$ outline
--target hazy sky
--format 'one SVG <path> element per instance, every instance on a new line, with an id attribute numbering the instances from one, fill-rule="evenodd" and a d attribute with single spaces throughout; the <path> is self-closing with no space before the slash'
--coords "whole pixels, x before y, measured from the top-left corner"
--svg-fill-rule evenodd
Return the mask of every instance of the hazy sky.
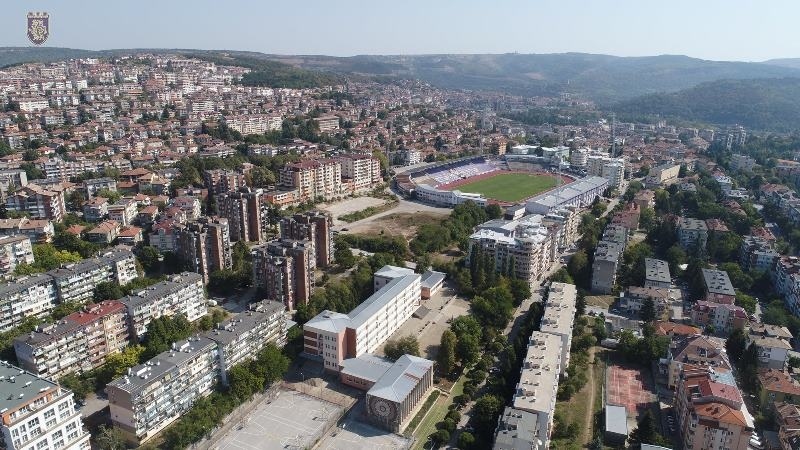
<path id="1" fill-rule="evenodd" d="M 26 46 L 26 11 L 49 11 L 52 31 L 47 46 L 93 49 L 126 48 L 184 48 L 249 50 L 280 54 L 322 54 L 342 56 L 361 54 L 490 53 L 518 52 L 529 53 L 586 52 L 628 56 L 682 54 L 705 59 L 758 61 L 777 57 L 800 57 L 800 1 L 796 0 L 451 0 L 297 0 L 293 1 L 195 0 L 4 0 L 0 17 L 0 46 Z"/>

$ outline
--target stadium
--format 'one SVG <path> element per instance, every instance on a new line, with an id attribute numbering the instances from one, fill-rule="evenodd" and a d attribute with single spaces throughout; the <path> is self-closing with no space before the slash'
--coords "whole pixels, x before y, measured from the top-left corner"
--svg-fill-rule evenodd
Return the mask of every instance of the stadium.
<path id="1" fill-rule="evenodd" d="M 475 156 L 431 165 L 407 173 L 396 175 L 396 185 L 400 191 L 425 203 L 451 207 L 469 200 L 484 205 L 490 202 L 506 206 L 521 203 L 546 193 L 560 186 L 565 186 L 573 182 L 574 178 L 562 174 L 560 183 L 558 175 L 538 162 L 528 162 L 510 161 L 482 156 Z"/>

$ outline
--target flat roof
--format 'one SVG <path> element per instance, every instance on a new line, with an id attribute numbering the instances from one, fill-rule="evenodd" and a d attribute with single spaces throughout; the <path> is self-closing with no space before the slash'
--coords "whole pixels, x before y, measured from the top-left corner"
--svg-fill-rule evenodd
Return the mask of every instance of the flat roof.
<path id="1" fill-rule="evenodd" d="M 370 354 L 364 354 L 358 357 L 346 359 L 340 364 L 341 369 L 340 372 L 347 375 L 351 375 L 360 379 L 376 382 L 391 368 L 393 363 L 389 359 L 383 358 Z"/>
<path id="2" fill-rule="evenodd" d="M 58 389 L 57 384 L 26 371 L 4 361 L 0 363 L 0 412 L 18 408 L 28 403 L 35 397 L 43 392 Z"/>
<path id="3" fill-rule="evenodd" d="M 441 272 L 433 271 L 429 270 L 422 274 L 421 285 L 424 287 L 430 288 L 439 284 L 445 279 L 446 274 Z"/>
<path id="4" fill-rule="evenodd" d="M 160 298 L 186 288 L 188 286 L 202 280 L 202 276 L 194 272 L 185 272 L 173 276 L 169 279 L 155 284 L 135 292 L 119 300 L 129 307 L 134 307 L 151 302 L 158 298 Z"/>
<path id="5" fill-rule="evenodd" d="M 493 450 L 528 450 L 537 447 L 537 425 L 538 417 L 536 413 L 520 410 L 506 406 L 501 416 L 499 421 L 494 443 Z"/>
<path id="6" fill-rule="evenodd" d="M 669 270 L 669 266 L 667 262 L 662 260 L 650 258 L 645 258 L 646 280 L 651 281 L 671 283 L 671 279 Z"/>
<path id="7" fill-rule="evenodd" d="M 718 270 L 708 269 L 702 269 L 702 272 L 706 289 L 709 293 L 736 296 L 736 293 L 728 276 L 727 272 Z"/>
<path id="8" fill-rule="evenodd" d="M 555 397 L 559 378 L 561 349 L 561 337 L 553 334 L 538 331 L 534 331 L 531 336 L 521 371 L 519 383 L 517 385 L 513 403 L 514 408 L 532 412 L 545 412 L 549 414 L 553 414 L 552 407 L 555 402 Z"/>
<path id="9" fill-rule="evenodd" d="M 561 335 L 567 333 L 572 333 L 572 323 L 574 319 L 577 294 L 575 285 L 563 283 L 552 283 L 548 292 L 548 296 L 541 323 L 540 331 Z"/>
<path id="10" fill-rule="evenodd" d="M 411 270 L 411 274 L 395 278 L 388 283 L 363 302 L 348 314 L 350 318 L 352 327 L 357 328 L 367 321 L 371 319 L 378 310 L 414 283 L 420 280 L 420 274 L 415 274 Z"/>
<path id="11" fill-rule="evenodd" d="M 367 393 L 369 396 L 382 398 L 397 403 L 402 403 L 413 390 L 428 371 L 432 369 L 434 362 L 426 359 L 406 354 L 400 357 L 377 381 Z"/>
<path id="12" fill-rule="evenodd" d="M 627 415 L 625 406 L 607 404 L 606 406 L 605 419 L 606 431 L 614 433 L 619 435 L 628 436 Z"/>

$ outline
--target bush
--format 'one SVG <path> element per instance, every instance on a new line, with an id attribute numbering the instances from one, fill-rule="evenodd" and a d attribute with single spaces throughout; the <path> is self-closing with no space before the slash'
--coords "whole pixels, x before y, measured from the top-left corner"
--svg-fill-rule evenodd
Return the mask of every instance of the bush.
<path id="1" fill-rule="evenodd" d="M 457 411 L 453 410 L 450 410 L 446 416 L 446 418 L 452 419 L 455 423 L 459 422 L 461 418 L 461 414 Z"/>

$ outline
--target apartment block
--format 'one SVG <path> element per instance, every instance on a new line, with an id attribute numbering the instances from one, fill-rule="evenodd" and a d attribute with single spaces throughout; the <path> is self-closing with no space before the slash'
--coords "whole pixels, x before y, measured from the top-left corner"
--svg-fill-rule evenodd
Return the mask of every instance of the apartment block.
<path id="1" fill-rule="evenodd" d="M 657 318 L 665 319 L 669 319 L 669 306 L 671 302 L 670 294 L 670 290 L 665 288 L 629 286 L 626 291 L 620 295 L 620 306 L 628 312 L 638 314 L 641 310 L 645 302 L 652 301 L 655 307 L 656 314 Z"/>
<path id="2" fill-rule="evenodd" d="M 490 221 L 476 227 L 476 231 L 470 236 L 470 244 L 467 264 L 476 255 L 480 253 L 489 255 L 490 259 L 494 261 L 495 269 L 498 273 L 507 274 L 513 270 L 515 277 L 533 283 L 540 279 L 547 271 L 555 258 L 557 243 L 557 229 L 550 229 L 544 225 L 542 215 L 532 214 L 517 220 L 496 220 Z"/>
<path id="3" fill-rule="evenodd" d="M 172 230 L 175 241 L 175 251 L 177 255 L 184 263 L 188 270 L 202 274 L 204 284 L 208 283 L 212 272 L 231 268 L 232 262 L 231 246 L 228 219 L 216 217 L 203 217 L 184 225 L 177 226 Z"/>
<path id="4" fill-rule="evenodd" d="M 358 193 L 370 190 L 382 182 L 381 169 L 379 160 L 371 155 L 363 154 L 349 154 L 337 158 L 341 165 L 341 174 L 343 179 L 349 180 L 352 185 L 352 193 Z"/>
<path id="5" fill-rule="evenodd" d="M 138 213 L 136 200 L 127 198 L 123 198 L 116 203 L 112 204 L 107 207 L 109 219 L 117 222 L 122 226 L 132 225 Z"/>
<path id="6" fill-rule="evenodd" d="M 285 165 L 280 174 L 280 184 L 284 187 L 298 191 L 300 201 L 323 199 L 327 200 L 342 195 L 342 168 L 339 161 L 332 159 L 319 159 L 317 160 L 306 160 L 299 162 Z"/>
<path id="7" fill-rule="evenodd" d="M 682 371 L 686 368 L 701 368 L 712 369 L 721 374 L 726 373 L 732 377 L 732 368 L 722 341 L 710 336 L 697 334 L 672 338 L 662 369 L 667 377 L 667 386 L 671 389 L 676 389 Z"/>
<path id="8" fill-rule="evenodd" d="M 254 134 L 262 134 L 266 132 L 281 130 L 282 122 L 282 117 L 278 115 L 254 114 L 227 116 L 224 118 L 225 122 L 230 129 L 238 132 L 243 135 Z"/>
<path id="9" fill-rule="evenodd" d="M 212 330 L 203 335 L 217 344 L 220 369 L 220 377 L 223 384 L 228 385 L 227 373 L 231 368 L 241 363 L 254 358 L 261 349 L 268 343 L 273 343 L 282 348 L 286 342 L 287 323 L 285 313 L 285 306 L 281 303 L 270 301 L 263 301 L 253 305 L 246 311 L 233 318 L 220 323 Z"/>
<path id="10" fill-rule="evenodd" d="M 736 293 L 726 271 L 722 271 L 709 269 L 702 269 L 702 273 L 704 284 L 705 300 L 709 302 L 727 304 L 729 305 L 734 304 Z"/>
<path id="11" fill-rule="evenodd" d="M 35 274 L 16 279 L 13 283 L 0 285 L 0 332 L 9 330 L 21 324 L 26 317 L 44 318 L 59 302 L 58 293 L 52 277 L 46 274 Z"/>
<path id="12" fill-rule="evenodd" d="M 44 188 L 34 184 L 29 184 L 6 196 L 5 205 L 7 210 L 28 213 L 32 219 L 47 219 L 56 222 L 60 222 L 66 214 L 65 199 L 63 190 L 52 190 Z"/>
<path id="13" fill-rule="evenodd" d="M 570 353 L 573 327 L 576 308 L 577 291 L 575 285 L 569 284 L 552 282 L 549 288 L 540 327 L 540 331 L 558 336 L 561 340 L 561 352 L 560 359 L 561 374 L 563 375 L 568 367 L 570 362 Z"/>
<path id="14" fill-rule="evenodd" d="M 606 178 L 609 182 L 609 187 L 620 190 L 624 182 L 626 162 L 624 158 L 613 158 L 606 154 L 602 153 L 595 153 L 587 156 L 587 171 L 589 176 L 596 176 Z"/>
<path id="15" fill-rule="evenodd" d="M 747 333 L 747 345 L 755 345 L 760 366 L 773 369 L 784 369 L 788 360 L 790 350 L 792 350 L 791 341 L 793 337 L 788 328 L 781 326 L 758 323 L 752 323 Z"/>
<path id="16" fill-rule="evenodd" d="M 800 316 L 800 258 L 791 256 L 786 257 L 782 257 L 778 259 L 771 274 L 774 288 L 777 293 L 782 297 L 787 308 L 796 316 Z"/>
<path id="17" fill-rule="evenodd" d="M 308 357 L 321 360 L 326 370 L 338 372 L 344 359 L 358 357 L 366 353 L 371 353 L 386 341 L 413 313 L 419 305 L 421 297 L 420 276 L 409 269 L 386 266 L 379 271 L 383 277 L 390 277 L 394 278 L 348 314 L 344 314 L 325 310 L 307 322 L 303 327 L 304 339 L 304 354 Z"/>
<path id="18" fill-rule="evenodd" d="M 580 209 L 573 206 L 556 209 L 545 215 L 542 221 L 542 225 L 548 227 L 555 226 L 557 230 L 557 245 L 559 249 L 564 249 L 574 244 L 579 239 L 578 228 L 580 221 Z"/>
<path id="19" fill-rule="evenodd" d="M 2 169 L 0 172 L 0 199 L 5 199 L 5 196 L 9 189 L 15 190 L 28 184 L 27 174 L 24 170 L 18 169 Z"/>
<path id="20" fill-rule="evenodd" d="M 13 236 L 0 236 L 0 275 L 5 274 L 13 273 L 16 267 L 21 264 L 32 264 L 34 260 L 31 241 L 29 237 L 21 235 Z"/>
<path id="21" fill-rule="evenodd" d="M 539 450 L 540 446 L 540 433 L 537 427 L 538 421 L 538 415 L 527 411 L 518 410 L 514 408 L 506 406 L 500 417 L 495 434 L 494 444 L 491 450 L 517 450 L 521 449 L 530 450 Z"/>
<path id="22" fill-rule="evenodd" d="M 290 310 L 295 310 L 297 306 L 307 304 L 315 288 L 314 277 L 314 272 L 316 265 L 313 246 L 310 241 L 305 240 L 301 241 L 284 239 L 280 239 L 252 248 L 253 262 L 253 285 L 263 290 L 267 299 L 274 300 L 284 304 Z"/>
<path id="23" fill-rule="evenodd" d="M 214 341 L 203 337 L 192 337 L 187 340 L 174 343 L 171 350 L 160 354 L 147 362 L 130 368 L 127 374 L 113 381 L 106 388 L 109 402 L 111 422 L 121 431 L 129 442 L 137 445 L 147 441 L 188 411 L 196 400 L 210 394 L 219 377 L 218 347 Z"/>
<path id="24" fill-rule="evenodd" d="M 218 208 L 220 216 L 227 219 L 231 241 L 259 242 L 262 237 L 262 216 L 265 205 L 262 201 L 263 190 L 244 187 L 235 192 L 231 192 L 218 196 Z"/>
<path id="25" fill-rule="evenodd" d="M 678 425 L 678 434 L 681 438 L 683 448 L 689 450 L 717 449 L 724 450 L 747 450 L 750 438 L 754 432 L 754 425 L 752 417 L 745 406 L 740 392 L 732 376 L 720 376 L 714 370 L 684 370 L 676 387 L 675 408 Z"/>
<path id="26" fill-rule="evenodd" d="M 246 185 L 244 174 L 239 172 L 221 169 L 205 170 L 203 176 L 205 184 L 210 194 L 223 194 L 229 192 L 235 192 Z"/>
<path id="27" fill-rule="evenodd" d="M 645 258 L 645 287 L 660 288 L 664 288 L 669 289 L 671 286 L 671 280 L 669 266 L 666 261 L 650 258 Z"/>
<path id="28" fill-rule="evenodd" d="M 714 333 L 718 334 L 727 335 L 736 330 L 742 330 L 748 325 L 748 317 L 746 311 L 737 305 L 710 302 L 706 301 L 698 301 L 692 306 L 691 317 L 694 324 L 701 327 L 713 327 Z"/>
<path id="29" fill-rule="evenodd" d="M 320 133 L 328 133 L 339 129 L 339 117 L 331 115 L 321 116 L 314 119 L 314 122 L 318 125 Z"/>
<path id="30" fill-rule="evenodd" d="M 162 316 L 170 316 L 178 314 L 184 315 L 190 322 L 198 319 L 207 313 L 207 301 L 202 276 L 192 272 L 183 272 L 183 273 L 171 276 L 169 279 L 135 292 L 119 300 L 127 307 L 130 324 L 131 335 L 140 341 L 143 337 L 151 321 Z"/>
<path id="31" fill-rule="evenodd" d="M 282 219 L 279 223 L 280 234 L 281 238 L 296 240 L 307 240 L 313 246 L 317 267 L 326 267 L 333 262 L 334 249 L 334 245 L 332 225 L 332 218 L 328 215 L 319 211 L 310 211 L 300 214 L 296 214 L 291 217 Z"/>
<path id="32" fill-rule="evenodd" d="M 708 229 L 706 224 L 703 220 L 692 218 L 680 218 L 677 224 L 677 232 L 680 245 L 687 251 L 705 251 L 705 248 L 708 236 Z"/>
<path id="33" fill-rule="evenodd" d="M 84 203 L 83 207 L 84 219 L 91 222 L 98 221 L 103 219 L 108 216 L 108 211 L 109 203 L 107 198 L 95 196 Z"/>
<path id="34" fill-rule="evenodd" d="M 536 415 L 536 428 L 542 448 L 548 448 L 553 425 L 557 392 L 561 371 L 562 340 L 558 335 L 534 331 L 530 338 L 520 375 L 520 379 L 516 387 L 511 406 L 516 410 L 527 412 Z"/>
<path id="35" fill-rule="evenodd" d="M 95 196 L 99 190 L 107 190 L 113 192 L 117 192 L 117 182 L 112 178 L 103 177 L 103 178 L 88 179 L 83 181 L 83 189 L 86 194 L 87 198 L 91 198 Z"/>
<path id="36" fill-rule="evenodd" d="M 607 294 L 611 294 L 616 283 L 617 271 L 619 263 L 625 248 L 624 243 L 602 240 L 596 246 L 592 268 L 591 291 L 595 293 Z"/>
<path id="37" fill-rule="evenodd" d="M 111 250 L 95 258 L 83 260 L 46 273 L 53 278 L 58 295 L 59 301 L 63 303 L 74 302 L 83 302 L 91 299 L 96 286 L 103 282 L 115 282 L 123 286 L 138 276 L 135 263 L 135 258 L 129 249 L 123 247 Z"/>
<path id="38" fill-rule="evenodd" d="M 781 255 L 775 250 L 773 245 L 774 241 L 759 236 L 749 235 L 743 238 L 739 253 L 739 261 L 743 270 L 750 271 L 771 271 Z"/>
<path id="39" fill-rule="evenodd" d="M 752 172 L 754 168 L 758 165 L 755 159 L 749 156 L 737 154 L 731 154 L 730 166 L 732 170 L 736 170 Z"/>
<path id="40" fill-rule="evenodd" d="M 46 378 L 37 376 L 3 361 L 0 365 L 0 414 L 3 448 L 9 450 L 53 449 L 76 450 L 90 450 L 90 436 L 83 424 L 80 412 L 76 410 L 72 392 L 63 388 L 58 384 Z"/>
<path id="41" fill-rule="evenodd" d="M 44 377 L 55 380 L 72 373 L 84 372 L 98 367 L 104 363 L 107 356 L 121 351 L 129 343 L 128 316 L 125 306 L 118 301 L 111 300 L 92 305 L 81 311 L 70 314 L 54 324 L 41 325 L 33 332 L 17 337 L 14 341 L 14 348 L 19 362 L 24 369 Z"/>

